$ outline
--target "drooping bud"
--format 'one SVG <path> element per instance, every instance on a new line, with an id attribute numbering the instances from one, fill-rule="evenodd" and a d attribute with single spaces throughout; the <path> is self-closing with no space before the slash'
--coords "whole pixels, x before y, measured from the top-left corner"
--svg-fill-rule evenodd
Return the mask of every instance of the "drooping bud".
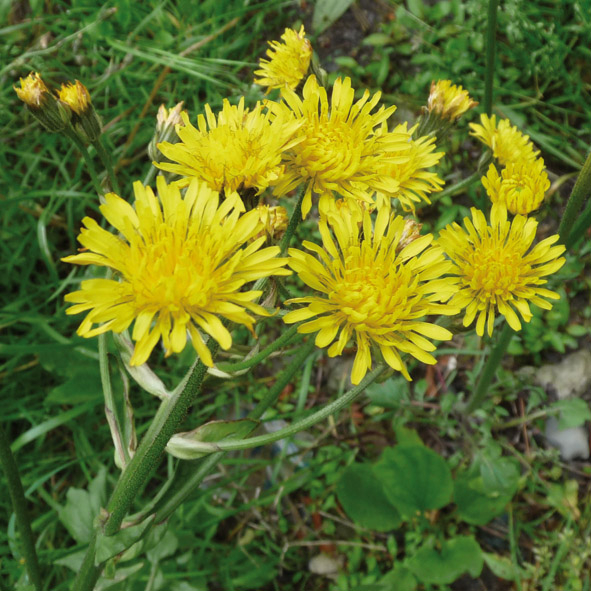
<path id="1" fill-rule="evenodd" d="M 20 78 L 20 88 L 13 86 L 18 98 L 24 102 L 29 110 L 49 131 L 58 132 L 63 130 L 69 125 L 70 112 L 62 106 L 51 93 L 39 74 L 37 72 L 33 72 L 25 78 Z"/>

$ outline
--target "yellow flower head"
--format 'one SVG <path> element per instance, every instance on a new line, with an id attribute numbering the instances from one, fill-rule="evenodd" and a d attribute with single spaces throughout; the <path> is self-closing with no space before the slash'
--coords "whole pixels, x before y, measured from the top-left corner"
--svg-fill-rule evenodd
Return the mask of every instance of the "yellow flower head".
<path id="1" fill-rule="evenodd" d="M 445 260 L 441 247 L 431 247 L 432 235 L 421 236 L 400 250 L 399 244 L 405 230 L 405 219 L 391 215 L 387 208 L 379 208 L 373 228 L 370 214 L 351 202 L 349 208 L 360 208 L 356 216 L 350 216 L 347 207 L 336 211 L 327 219 L 322 217 L 319 226 L 324 247 L 306 241 L 302 244 L 313 254 L 294 249 L 289 250 L 289 264 L 303 282 L 320 293 L 316 295 L 291 299 L 290 303 L 307 303 L 306 307 L 290 312 L 284 317 L 286 323 L 305 321 L 297 330 L 302 333 L 316 333 L 315 344 L 319 347 L 328 347 L 328 356 L 339 356 L 351 338 L 356 341 L 357 351 L 353 366 L 351 380 L 355 385 L 361 381 L 372 364 L 371 346 L 376 346 L 387 364 L 411 379 L 400 354 L 408 353 L 424 363 L 435 364 L 435 359 L 429 352 L 436 348 L 428 339 L 447 340 L 452 337 L 450 331 L 421 319 L 431 314 L 452 314 L 458 311 L 443 303 L 455 292 L 455 279 L 441 278 L 451 267 L 451 263 Z M 361 215 L 362 224 L 356 223 Z"/>
<path id="2" fill-rule="evenodd" d="M 515 162 L 521 160 L 535 160 L 539 153 L 535 148 L 528 136 L 520 132 L 515 125 L 513 127 L 508 119 L 501 119 L 497 124 L 495 115 L 489 116 L 482 114 L 480 118 L 482 125 L 471 123 L 469 125 L 472 131 L 470 133 L 477 138 L 491 149 L 495 158 L 504 166 L 511 162 Z"/>
<path id="3" fill-rule="evenodd" d="M 464 218 L 465 229 L 454 223 L 441 231 L 438 241 L 454 264 L 452 273 L 458 276 L 460 281 L 459 290 L 450 301 L 451 305 L 466 309 L 463 321 L 464 326 L 470 325 L 478 315 L 475 332 L 482 337 L 486 323 L 488 335 L 492 334 L 496 310 L 504 316 L 511 328 L 520 331 L 521 325 L 516 310 L 526 323 L 533 317 L 529 307 L 529 302 L 544 309 L 551 309 L 551 304 L 543 298 L 560 299 L 558 294 L 540 286 L 548 281 L 543 278 L 559 270 L 565 262 L 565 258 L 559 258 L 566 248 L 561 245 L 551 246 L 559 240 L 558 234 L 541 241 L 530 250 L 535 237 L 538 221 L 517 214 L 511 223 L 507 219 L 507 211 L 503 204 L 495 204 L 492 209 L 490 226 L 486 221 L 484 214 L 475 208 L 471 209 L 472 219 Z"/>
<path id="4" fill-rule="evenodd" d="M 269 41 L 270 48 L 266 53 L 269 59 L 260 59 L 260 69 L 253 73 L 260 78 L 254 80 L 255 84 L 268 87 L 267 92 L 274 88 L 288 88 L 294 91 L 307 72 L 312 56 L 312 47 L 305 35 L 303 24 L 298 32 L 292 29 L 286 28 L 284 33 L 281 37 L 283 43 L 276 41 Z"/>
<path id="5" fill-rule="evenodd" d="M 153 163 L 160 169 L 185 177 L 175 182 L 179 187 L 186 187 L 192 178 L 199 178 L 213 190 L 227 194 L 242 189 L 254 189 L 259 193 L 278 182 L 283 173 L 284 167 L 281 162 L 282 153 L 294 145 L 294 135 L 300 125 L 291 117 L 271 116 L 269 112 L 262 113 L 262 105 L 257 104 L 253 110 L 245 109 L 243 97 L 237 105 L 231 105 L 225 98 L 222 111 L 216 117 L 209 106 L 205 105 L 205 115 L 198 115 L 198 129 L 193 126 L 185 112 L 180 113 L 184 125 L 177 125 L 176 132 L 181 141 L 174 144 L 166 142 L 158 144 L 158 149 L 174 163 Z"/>
<path id="6" fill-rule="evenodd" d="M 92 264 L 112 268 L 117 279 L 91 279 L 82 282 L 80 291 L 68 294 L 65 299 L 74 305 L 67 310 L 68 315 L 89 311 L 78 330 L 79 336 L 90 337 L 109 331 L 120 333 L 134 323 L 132 338 L 137 343 L 130 365 L 139 365 L 145 362 L 161 338 L 168 355 L 184 350 L 189 332 L 192 343 L 203 363 L 213 366 L 212 357 L 202 337 L 203 332 L 216 340 L 224 350 L 232 345 L 232 336 L 222 322 L 222 318 L 252 328 L 254 320 L 248 312 L 268 316 L 265 309 L 254 302 L 263 292 L 243 290 L 246 283 L 272 275 L 288 275 L 285 258 L 277 258 L 279 247 L 262 248 L 264 237 L 245 244 L 263 228 L 255 210 L 240 216 L 239 211 L 240 200 L 237 194 L 229 195 L 220 205 L 218 194 L 196 180 L 192 181 L 183 198 L 177 186 L 166 184 L 162 176 L 157 178 L 158 198 L 138 181 L 134 184 L 135 208 L 113 193 L 107 194 L 100 211 L 122 237 L 105 230 L 93 218 L 86 217 L 78 240 L 86 251 L 62 259 L 67 262 L 84 265 Z"/>
<path id="7" fill-rule="evenodd" d="M 31 108 L 40 109 L 50 96 L 50 92 L 40 76 L 37 72 L 33 72 L 25 78 L 20 78 L 20 88 L 13 86 L 18 98 Z"/>
<path id="8" fill-rule="evenodd" d="M 548 177 L 544 169 L 544 159 L 511 162 L 502 170 L 500 177 L 494 164 L 490 165 L 487 176 L 483 176 L 481 180 L 493 204 L 498 203 L 504 204 L 510 213 L 526 215 L 539 208 L 550 185 Z"/>
<path id="9" fill-rule="evenodd" d="M 464 113 L 478 105 L 478 103 L 470 98 L 468 91 L 464 90 L 462 86 L 453 85 L 450 80 L 440 80 L 431 84 L 430 93 L 428 99 L 428 111 L 436 114 L 443 119 L 454 121 L 460 118 Z"/>
<path id="10" fill-rule="evenodd" d="M 399 200 L 403 209 L 407 211 L 414 211 L 415 204 L 420 202 L 431 203 L 428 194 L 442 190 L 444 182 L 436 173 L 428 170 L 431 167 L 436 165 L 444 155 L 444 152 L 435 152 L 435 137 L 423 137 L 413 140 L 412 135 L 417 127 L 407 130 L 407 124 L 405 123 L 394 128 L 393 132 L 406 135 L 408 139 L 407 160 L 397 163 L 391 163 L 384 169 L 387 174 L 399 182 L 399 189 L 391 195 Z"/>
<path id="11" fill-rule="evenodd" d="M 91 99 L 87 88 L 77 80 L 73 83 L 69 82 L 62 85 L 57 97 L 64 103 L 68 105 L 77 115 L 82 115 L 91 107 Z"/>
<path id="12" fill-rule="evenodd" d="M 293 91 L 285 90 L 283 94 L 284 99 L 302 125 L 298 133 L 301 141 L 283 155 L 286 166 L 285 173 L 273 191 L 278 195 L 284 195 L 302 183 L 306 185 L 301 216 L 306 217 L 312 206 L 312 193 L 320 194 L 320 211 L 329 211 L 328 203 L 335 192 L 348 199 L 361 200 L 373 204 L 373 193 L 380 192 L 390 196 L 398 190 L 399 182 L 387 174 L 387 167 L 392 164 L 407 162 L 409 147 L 408 133 L 388 132 L 386 120 L 395 112 L 395 105 L 388 108 L 381 106 L 377 112 L 371 113 L 382 95 L 378 92 L 371 97 L 367 89 L 360 100 L 354 102 L 354 92 L 349 78 L 336 79 L 329 104 L 326 90 L 318 84 L 314 75 L 308 78 L 303 90 L 303 101 Z M 284 107 L 276 105 L 275 113 L 281 113 Z"/>

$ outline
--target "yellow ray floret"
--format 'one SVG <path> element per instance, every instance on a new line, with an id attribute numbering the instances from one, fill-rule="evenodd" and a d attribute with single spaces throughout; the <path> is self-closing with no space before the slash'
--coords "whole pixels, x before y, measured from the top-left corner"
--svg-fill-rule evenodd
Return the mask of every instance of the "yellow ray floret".
<path id="1" fill-rule="evenodd" d="M 264 308 L 254 302 L 263 292 L 245 290 L 244 285 L 262 277 L 291 274 L 284 267 L 286 258 L 277 258 L 279 247 L 261 248 L 265 237 L 246 243 L 264 229 L 255 210 L 240 216 L 240 200 L 237 194 L 229 195 L 220 205 L 218 194 L 196 180 L 192 181 L 183 198 L 178 187 L 166 185 L 162 177 L 157 177 L 158 198 L 138 181 L 134 184 L 135 208 L 113 193 L 106 195 L 106 203 L 100 207 L 105 218 L 122 236 L 116 235 L 102 228 L 91 218 L 85 218 L 79 241 L 86 251 L 62 259 L 69 263 L 105 266 L 115 271 L 116 279 L 92 279 L 82 282 L 80 291 L 68 294 L 65 299 L 74 305 L 67 310 L 67 314 L 88 313 L 77 331 L 81 336 L 90 337 L 109 331 L 120 333 L 134 323 L 132 339 L 137 343 L 130 364 L 139 365 L 145 362 L 161 338 L 167 355 L 184 350 L 189 332 L 192 343 L 203 363 L 212 367 L 212 358 L 203 338 L 204 333 L 216 340 L 224 350 L 231 346 L 232 336 L 221 321 L 226 319 L 252 329 L 254 318 L 247 312 L 268 315 Z"/>
<path id="2" fill-rule="evenodd" d="M 407 135 L 408 147 L 406 155 L 407 160 L 397 163 L 392 163 L 384 167 L 385 172 L 399 183 L 398 190 L 386 198 L 396 197 L 405 211 L 414 211 L 415 204 L 423 202 L 429 204 L 430 200 L 428 195 L 433 192 L 441 191 L 444 182 L 437 174 L 429 169 L 437 164 L 444 155 L 444 152 L 436 152 L 435 137 L 420 137 L 416 139 L 412 139 L 416 126 L 407 131 L 407 123 L 395 126 L 393 133 Z M 383 196 L 378 194 L 378 205 Z"/>
<path id="3" fill-rule="evenodd" d="M 504 316 L 513 330 L 521 330 L 521 323 L 516 312 L 528 323 L 531 318 L 530 303 L 549 310 L 552 305 L 544 298 L 559 299 L 558 294 L 542 287 L 548 281 L 544 278 L 560 269 L 566 260 L 560 256 L 566 248 L 561 245 L 553 246 L 559 239 L 558 234 L 546 238 L 530 249 L 534 242 L 538 221 L 517 214 L 511 223 L 507 219 L 507 211 L 503 204 L 497 203 L 492 208 L 490 226 L 486 220 L 484 214 L 475 208 L 471 209 L 472 219 L 464 218 L 465 229 L 454 223 L 442 230 L 438 241 L 454 264 L 452 273 L 460 279 L 459 292 L 450 300 L 450 304 L 466 310 L 463 322 L 468 327 L 477 316 L 476 333 L 482 337 L 486 325 L 488 335 L 492 335 L 496 311 Z"/>
<path id="4" fill-rule="evenodd" d="M 303 303 L 307 306 L 288 313 L 284 318 L 286 323 L 305 321 L 297 330 L 302 333 L 316 333 L 315 344 L 319 347 L 328 347 L 328 356 L 340 356 L 349 341 L 354 340 L 357 347 L 351 378 L 358 385 L 372 365 L 372 347 L 378 350 L 387 364 L 411 379 L 400 354 L 407 353 L 426 364 L 435 364 L 435 358 L 429 353 L 436 348 L 428 339 L 447 340 L 453 336 L 448 330 L 424 320 L 430 314 L 453 314 L 458 310 L 444 303 L 456 290 L 456 278 L 441 278 L 453 266 L 444 257 L 441 247 L 431 247 L 432 235 L 421 236 L 403 246 L 399 243 L 405 235 L 405 220 L 400 216 L 391 215 L 386 207 L 379 209 L 373 226 L 369 212 L 351 202 L 348 208 L 334 208 L 328 219 L 322 218 L 319 225 L 323 247 L 306 241 L 302 244 L 310 253 L 289 249 L 289 264 L 303 282 L 318 293 L 314 295 L 292 299 L 290 303 Z M 356 207 L 358 211 L 350 216 L 350 210 Z"/>
<path id="5" fill-rule="evenodd" d="M 157 148 L 173 163 L 153 163 L 160 169 L 178 174 L 183 177 L 175 183 L 181 187 L 187 186 L 193 177 L 206 183 L 213 190 L 227 194 L 242 189 L 254 189 L 259 193 L 268 187 L 276 184 L 282 176 L 284 168 L 281 162 L 282 153 L 294 145 L 294 135 L 300 125 L 288 114 L 272 117 L 258 104 L 251 110 L 244 108 L 244 98 L 240 98 L 239 105 L 231 105 L 225 98 L 222 111 L 216 117 L 209 106 L 205 105 L 205 115 L 198 115 L 198 128 L 193 127 L 184 111 L 181 115 L 184 125 L 177 125 L 176 130 L 180 143 L 161 142 Z"/>
<path id="6" fill-rule="evenodd" d="M 499 175 L 494 163 L 490 165 L 487 175 L 482 177 L 482 182 L 493 204 L 498 203 L 504 204 L 510 213 L 526 215 L 538 209 L 543 201 L 546 192 L 550 186 L 550 182 L 544 168 L 544 160 L 539 158 L 535 160 L 523 160 L 515 162 L 509 162 Z"/>
<path id="7" fill-rule="evenodd" d="M 14 85 L 13 87 L 19 99 L 27 104 L 29 107 L 38 109 L 42 107 L 50 94 L 49 90 L 39 74 L 36 72 L 32 72 L 25 78 L 20 78 L 20 88 Z"/>
<path id="8" fill-rule="evenodd" d="M 535 160 L 539 154 L 530 140 L 528 136 L 519 131 L 516 126 L 512 126 L 508 119 L 502 119 L 497 123 L 495 115 L 489 116 L 482 114 L 480 118 L 482 124 L 469 123 L 471 130 L 470 134 L 476 137 L 491 149 L 494 156 L 501 165 L 506 165 L 511 162 L 515 162 L 521 160 Z"/>
<path id="9" fill-rule="evenodd" d="M 320 195 L 320 211 L 329 211 L 326 201 L 332 200 L 334 192 L 347 199 L 359 200 L 372 203 L 375 191 L 391 196 L 399 190 L 399 182 L 387 173 L 388 166 L 408 162 L 410 146 L 407 133 L 388 132 L 387 120 L 395 112 L 395 105 L 388 108 L 382 106 L 372 114 L 381 97 L 379 92 L 371 96 L 367 89 L 360 100 L 355 101 L 350 79 L 337 79 L 333 87 L 330 102 L 326 90 L 320 86 L 314 76 L 310 76 L 303 89 L 303 100 L 293 92 L 285 89 L 283 97 L 289 109 L 302 124 L 297 134 L 300 141 L 283 155 L 286 166 L 285 173 L 273 191 L 278 195 L 284 195 L 301 184 L 305 184 L 305 193 L 302 205 L 302 216 L 306 217 L 312 206 L 312 194 Z M 284 111 L 284 105 L 274 105 L 273 109 L 278 115 Z"/>
<path id="10" fill-rule="evenodd" d="M 260 59 L 260 69 L 253 73 L 260 77 L 253 80 L 256 84 L 268 87 L 267 92 L 274 88 L 282 89 L 286 87 L 294 91 L 307 72 L 312 56 L 312 46 L 306 37 L 303 24 L 298 31 L 287 28 L 281 38 L 283 42 L 269 41 L 270 48 L 266 53 L 269 59 Z"/>
<path id="11" fill-rule="evenodd" d="M 441 80 L 431 83 L 430 93 L 428 99 L 428 108 L 429 112 L 433 112 L 443 119 L 454 121 L 460 118 L 464 113 L 478 105 L 478 103 L 470 98 L 468 91 L 464 90 L 462 86 L 453 85 L 450 80 Z"/>
<path id="12" fill-rule="evenodd" d="M 58 93 L 58 97 L 61 101 L 69 106 L 76 114 L 81 115 L 85 113 L 89 108 L 91 104 L 91 97 L 86 87 L 76 79 L 75 83 L 69 82 L 65 84 L 62 84 L 60 91 Z"/>

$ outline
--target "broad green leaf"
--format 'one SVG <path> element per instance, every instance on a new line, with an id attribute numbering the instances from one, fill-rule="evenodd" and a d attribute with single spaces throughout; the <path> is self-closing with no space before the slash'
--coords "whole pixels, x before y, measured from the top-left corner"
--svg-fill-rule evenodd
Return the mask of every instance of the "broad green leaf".
<path id="1" fill-rule="evenodd" d="M 505 580 L 518 581 L 521 575 L 521 569 L 510 560 L 509 558 L 490 553 L 483 552 L 483 557 L 485 562 L 491 571 L 497 576 Z"/>
<path id="2" fill-rule="evenodd" d="M 54 564 L 65 566 L 76 572 L 80 570 L 86 554 L 86 550 L 82 550 L 69 554 L 58 559 L 53 561 Z"/>
<path id="3" fill-rule="evenodd" d="M 457 506 L 458 513 L 463 520 L 471 524 L 478 525 L 484 525 L 503 512 L 507 504 L 512 498 L 513 494 L 502 494 L 497 491 L 493 491 L 489 490 L 484 486 L 482 477 L 478 475 L 474 476 L 468 473 L 464 473 L 457 476 L 454 483 L 454 500 Z"/>
<path id="4" fill-rule="evenodd" d="M 453 484 L 450 470 L 445 459 L 432 450 L 422 445 L 408 444 L 385 450 L 380 459 L 374 468 L 375 474 L 382 483 L 386 495 L 392 504 L 396 507 L 403 517 L 410 517 L 417 512 L 440 508 L 450 502 Z"/>
<path id="5" fill-rule="evenodd" d="M 404 566 L 398 564 L 395 568 L 384 576 L 380 581 L 384 591 L 416 591 L 417 585 L 417 580 L 410 570 Z"/>
<path id="6" fill-rule="evenodd" d="M 189 432 L 179 433 L 173 436 L 169 441 L 166 447 L 166 451 L 175 457 L 186 460 L 191 460 L 199 458 L 215 451 L 215 446 L 207 445 L 202 444 L 215 443 L 222 440 L 229 439 L 241 439 L 250 433 L 258 426 L 259 422 L 252 419 L 245 418 L 231 421 L 226 421 L 222 420 L 209 422 Z"/>
<path id="7" fill-rule="evenodd" d="M 137 525 L 122 529 L 112 536 L 106 536 L 100 532 L 97 537 L 96 545 L 95 564 L 97 566 L 101 563 L 123 552 L 139 541 L 147 528 L 151 525 L 156 515 L 152 515 Z"/>
<path id="8" fill-rule="evenodd" d="M 569 399 L 560 400 L 550 405 L 548 409 L 555 410 L 559 410 L 558 421 L 558 426 L 559 430 L 575 427 L 583 425 L 586 421 L 591 420 L 591 412 L 588 403 L 579 398 L 567 398 Z"/>
<path id="9" fill-rule="evenodd" d="M 382 488 L 382 484 L 376 477 L 371 465 L 367 464 L 356 463 L 349 466 L 345 471 L 336 488 L 337 496 L 345 511 L 353 521 L 364 527 L 379 531 L 387 531 L 399 527 L 401 520 L 398 511 L 388 500 Z"/>
<path id="10" fill-rule="evenodd" d="M 72 536 L 78 543 L 87 544 L 90 540 L 92 536 L 94 528 L 94 521 L 98 514 L 100 509 L 106 502 L 106 468 L 102 467 L 96 477 L 89 485 L 88 490 L 74 488 L 70 488 L 66 495 L 66 504 L 58 510 L 58 516 L 60 520 Z"/>
<path id="11" fill-rule="evenodd" d="M 483 565 L 483 558 L 481 548 L 472 536 L 461 536 L 444 541 L 439 551 L 432 548 L 422 547 L 411 557 L 407 561 L 407 565 L 420 582 L 427 584 L 450 584 L 466 572 L 473 577 L 477 577 L 481 573 Z"/>
<path id="12" fill-rule="evenodd" d="M 343 15 L 353 2 L 353 0 L 317 0 L 316 2 L 312 19 L 312 27 L 314 32 L 318 34 L 322 32 L 330 26 Z"/>
<path id="13" fill-rule="evenodd" d="M 485 455 L 482 459 L 480 466 L 480 472 L 485 490 L 501 494 L 513 495 L 517 491 L 519 476 L 519 470 L 516 461 L 509 458 L 498 457 L 492 458 Z"/>
<path id="14" fill-rule="evenodd" d="M 120 567 L 115 570 L 110 577 L 107 577 L 103 574 L 95 586 L 94 591 L 102 591 L 118 584 L 137 572 L 142 568 L 144 564 L 142 561 L 138 563 L 127 567 Z"/>

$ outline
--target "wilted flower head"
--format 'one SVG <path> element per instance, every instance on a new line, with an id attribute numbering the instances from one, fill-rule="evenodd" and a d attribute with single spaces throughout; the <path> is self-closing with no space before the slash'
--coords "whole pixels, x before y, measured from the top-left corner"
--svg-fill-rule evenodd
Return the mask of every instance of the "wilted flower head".
<path id="1" fill-rule="evenodd" d="M 358 346 L 350 380 L 358 385 L 372 365 L 372 346 L 379 350 L 386 363 L 410 379 L 400 353 L 408 353 L 424 363 L 435 364 L 435 359 L 429 352 L 436 348 L 428 339 L 447 340 L 453 336 L 448 330 L 424 320 L 429 314 L 452 314 L 458 311 L 443 303 L 455 292 L 456 279 L 442 277 L 451 267 L 451 263 L 445 260 L 441 247 L 431 247 L 432 235 L 421 236 L 400 249 L 400 242 L 405 232 L 405 220 L 400 216 L 393 216 L 387 208 L 379 208 L 374 225 L 369 214 L 353 201 L 347 207 L 336 210 L 327 218 L 321 218 L 319 226 L 323 247 L 304 240 L 303 245 L 310 253 L 289 249 L 289 264 L 304 283 L 319 293 L 314 295 L 292 299 L 289 303 L 304 303 L 309 305 L 289 313 L 283 318 L 286 323 L 305 322 L 297 328 L 300 333 L 317 333 L 315 342 L 318 347 L 328 347 L 328 356 L 339 356 L 352 338 Z M 358 207 L 357 215 L 350 215 L 350 211 Z"/>
<path id="2" fill-rule="evenodd" d="M 443 119 L 454 121 L 460 118 L 464 113 L 478 105 L 478 103 L 470 98 L 469 93 L 460 86 L 453 85 L 450 80 L 441 80 L 431 83 L 430 93 L 428 99 L 428 111 L 436 114 Z"/>
<path id="3" fill-rule="evenodd" d="M 306 37 L 303 24 L 298 32 L 292 29 L 286 28 L 284 33 L 281 37 L 283 43 L 276 41 L 269 41 L 270 48 L 266 53 L 269 59 L 260 59 L 260 69 L 255 71 L 255 75 L 261 77 L 254 80 L 256 84 L 268 87 L 267 92 L 274 88 L 282 89 L 286 87 L 294 91 L 299 83 L 307 73 L 312 55 L 312 46 Z"/>
<path id="4" fill-rule="evenodd" d="M 205 105 L 205 115 L 198 115 L 198 129 L 193 126 L 185 112 L 180 113 L 184 125 L 177 125 L 176 131 L 181 141 L 175 144 L 166 142 L 158 144 L 158 148 L 171 162 L 153 163 L 160 169 L 178 174 L 183 178 L 174 182 L 180 187 L 187 186 L 193 177 L 202 180 L 213 190 L 227 194 L 242 189 L 253 189 L 260 193 L 268 187 L 278 183 L 285 169 L 281 161 L 283 152 L 299 141 L 294 136 L 300 124 L 285 112 L 285 117 L 277 116 L 271 117 L 270 112 L 263 112 L 263 106 L 258 103 L 252 111 L 244 107 L 244 97 L 237 105 L 231 105 L 225 98 L 222 111 L 215 116 L 209 105 Z"/>
<path id="5" fill-rule="evenodd" d="M 502 166 L 512 162 L 527 160 L 535 160 L 539 153 L 535 148 L 528 136 L 519 131 L 516 126 L 512 126 L 508 119 L 502 119 L 497 123 L 495 115 L 489 116 L 482 114 L 480 118 L 481 124 L 470 123 L 471 133 L 492 150 L 494 156 Z"/>
<path id="6" fill-rule="evenodd" d="M 560 299 L 558 294 L 540 286 L 548 281 L 543 278 L 559 270 L 565 262 L 565 258 L 559 258 L 566 248 L 562 245 L 551 246 L 559 240 L 558 234 L 541 241 L 530 250 L 535 238 L 538 221 L 517 214 L 511 223 L 507 219 L 507 209 L 499 202 L 492 207 L 490 226 L 486 221 L 484 214 L 475 208 L 471 209 L 472 219 L 464 218 L 465 229 L 454 223 L 442 230 L 438 241 L 454 264 L 452 274 L 460 278 L 459 290 L 448 303 L 466 310 L 463 322 L 464 326 L 469 326 L 477 316 L 476 333 L 482 337 L 486 325 L 488 335 L 492 334 L 496 311 L 504 316 L 511 328 L 521 330 L 521 323 L 516 313 L 517 311 L 526 323 L 532 318 L 529 302 L 544 309 L 551 309 L 551 304 L 543 298 Z"/>
<path id="7" fill-rule="evenodd" d="M 51 95 L 51 94 L 38 72 L 31 72 L 25 79 L 21 78 L 19 79 L 21 87 L 13 86 L 14 89 L 19 99 L 24 102 L 30 107 L 38 109 L 41 108 Z"/>
<path id="8" fill-rule="evenodd" d="M 406 162 L 409 149 L 408 134 L 388 131 L 386 120 L 395 112 L 395 105 L 388 108 L 381 106 L 375 113 L 371 112 L 377 105 L 381 96 L 379 92 L 371 96 L 367 89 L 360 100 L 354 102 L 354 92 L 349 78 L 337 79 L 333 87 L 330 102 L 325 88 L 321 87 L 313 75 L 308 78 L 303 90 L 303 100 L 289 89 L 284 91 L 283 98 L 295 116 L 302 125 L 297 134 L 300 141 L 284 154 L 285 173 L 273 191 L 278 195 L 284 195 L 301 184 L 305 183 L 305 193 L 302 205 L 302 216 L 306 217 L 311 208 L 313 194 L 320 195 L 320 211 L 329 211 L 327 201 L 333 200 L 333 192 L 345 198 L 373 203 L 373 195 L 377 192 L 390 196 L 398 190 L 399 182 L 388 174 L 387 167 L 391 164 Z M 285 107 L 276 105 L 275 112 L 281 114 Z"/>
<path id="9" fill-rule="evenodd" d="M 281 206 L 271 206 L 259 204 L 256 209 L 259 215 L 259 219 L 264 226 L 263 235 L 267 236 L 270 240 L 280 240 L 284 235 L 288 225 L 289 217 L 286 209 Z"/>
<path id="10" fill-rule="evenodd" d="M 81 115 L 87 111 L 91 105 L 91 100 L 90 95 L 86 87 L 76 79 L 74 83 L 69 82 L 62 85 L 57 97 L 78 115 Z"/>
<path id="11" fill-rule="evenodd" d="M 148 154 L 151 160 L 156 161 L 160 161 L 162 157 L 161 153 L 157 148 L 157 144 L 161 142 L 166 142 L 177 137 L 175 130 L 177 125 L 183 125 L 181 115 L 183 108 L 184 101 L 180 101 L 175 107 L 169 109 L 163 104 L 160 105 L 156 117 L 156 126 L 154 134 L 148 146 Z"/>
<path id="12" fill-rule="evenodd" d="M 24 102 L 29 110 L 49 131 L 58 132 L 62 131 L 69 125 L 69 114 L 67 110 L 60 105 L 56 99 L 51 93 L 39 74 L 34 71 L 25 78 L 20 78 L 20 87 L 13 86 L 18 98 Z"/>
<path id="13" fill-rule="evenodd" d="M 85 251 L 62 259 L 69 263 L 104 266 L 113 269 L 116 279 L 91 279 L 82 282 L 80 291 L 68 294 L 65 299 L 74 305 L 67 310 L 67 314 L 88 313 L 77 331 L 80 336 L 90 337 L 109 331 L 121 333 L 134 323 L 132 338 L 137 343 L 130 364 L 139 365 L 145 362 L 161 338 L 167 355 L 184 350 L 189 332 L 192 343 L 203 363 L 213 366 L 212 357 L 202 335 L 207 334 L 226 350 L 232 345 L 232 338 L 222 319 L 241 324 L 252 330 L 254 319 L 248 312 L 268 316 L 265 309 L 254 302 L 263 292 L 243 290 L 246 284 L 263 277 L 290 274 L 283 267 L 287 260 L 278 258 L 279 247 L 262 248 L 264 237 L 248 242 L 263 229 L 255 209 L 241 216 L 239 195 L 230 195 L 220 204 L 219 195 L 197 180 L 192 180 L 183 198 L 178 187 L 166 184 L 162 176 L 157 178 L 158 198 L 139 182 L 134 183 L 135 207 L 113 193 L 107 194 L 100 209 L 106 219 L 122 237 L 105 230 L 93 218 L 85 217 L 79 240 Z"/>
<path id="14" fill-rule="evenodd" d="M 482 177 L 482 182 L 493 204 L 498 203 L 504 204 L 510 213 L 526 215 L 539 208 L 550 185 L 548 177 L 544 169 L 544 162 L 542 158 L 535 160 L 523 160 L 515 162 L 509 162 L 499 175 L 495 165 L 491 163 L 487 175 Z"/>

